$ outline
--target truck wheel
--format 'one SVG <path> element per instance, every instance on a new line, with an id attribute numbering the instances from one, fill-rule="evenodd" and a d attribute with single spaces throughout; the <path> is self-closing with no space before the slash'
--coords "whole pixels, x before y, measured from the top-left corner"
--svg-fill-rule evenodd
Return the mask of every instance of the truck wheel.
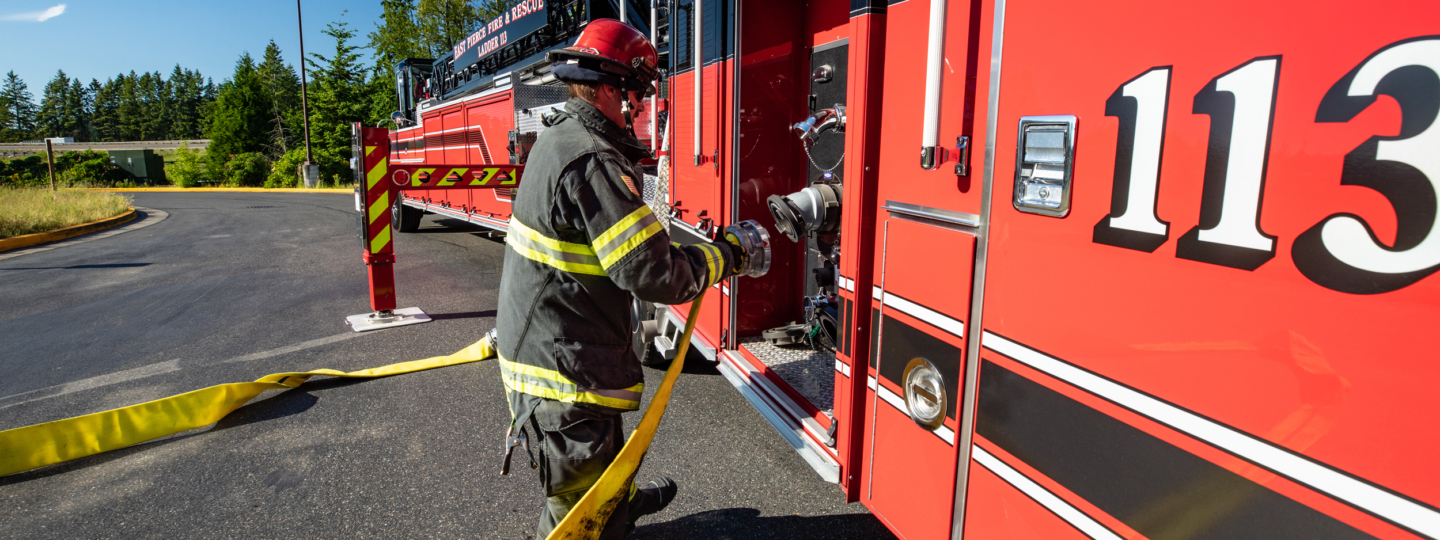
<path id="1" fill-rule="evenodd" d="M 410 207 L 403 204 L 403 200 L 397 200 L 394 206 L 392 206 L 392 222 L 397 231 L 405 233 L 413 232 L 418 230 L 423 213 L 421 210 Z"/>

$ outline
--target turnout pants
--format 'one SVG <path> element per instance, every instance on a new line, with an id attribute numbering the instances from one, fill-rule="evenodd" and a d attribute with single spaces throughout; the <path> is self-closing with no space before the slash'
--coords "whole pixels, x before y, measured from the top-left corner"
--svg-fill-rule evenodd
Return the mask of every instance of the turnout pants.
<path id="1" fill-rule="evenodd" d="M 535 431 L 539 449 L 540 478 L 546 497 L 546 504 L 539 517 L 536 540 L 543 540 L 555 528 L 615 459 L 624 444 L 622 417 L 618 414 L 598 411 L 547 400 L 537 407 L 529 422 Z M 630 496 L 621 499 L 600 535 L 600 540 L 619 540 L 626 536 L 629 523 L 628 506 Z"/>

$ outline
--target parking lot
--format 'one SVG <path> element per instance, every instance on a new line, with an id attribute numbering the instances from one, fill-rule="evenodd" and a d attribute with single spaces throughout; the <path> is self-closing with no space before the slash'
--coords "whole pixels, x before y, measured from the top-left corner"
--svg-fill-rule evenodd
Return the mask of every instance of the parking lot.
<path id="1" fill-rule="evenodd" d="M 149 210 L 137 228 L 110 237 L 17 255 L 0 253 L 0 370 L 0 429 L 8 429 L 146 401 L 216 384 L 253 380 L 269 373 L 324 368 L 348 371 L 457 352 L 492 327 L 504 245 L 470 226 L 427 217 L 421 231 L 396 238 L 399 304 L 422 307 L 435 322 L 356 335 L 342 323 L 345 316 L 368 311 L 365 275 L 355 235 L 354 202 L 347 194 L 137 193 L 134 205 Z M 315 379 L 297 389 L 267 393 L 215 425 L 80 460 L 0 478 L 0 536 L 15 538 L 296 537 L 308 538 L 411 537 L 530 538 L 542 498 L 533 472 L 523 468 L 508 477 L 499 477 L 501 438 L 508 418 L 496 364 L 483 362 L 381 379 L 359 380 Z M 682 486 L 671 508 L 643 520 L 632 538 L 886 538 L 890 533 L 858 504 L 846 505 L 839 487 L 823 482 L 703 358 L 689 364 L 639 478 L 668 474 Z M 663 372 L 647 369 L 647 388 L 654 390 Z"/>

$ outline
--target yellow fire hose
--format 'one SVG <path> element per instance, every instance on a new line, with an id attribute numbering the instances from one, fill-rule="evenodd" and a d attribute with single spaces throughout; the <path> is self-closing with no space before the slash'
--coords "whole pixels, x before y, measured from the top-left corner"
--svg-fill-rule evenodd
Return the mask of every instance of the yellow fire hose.
<path id="1" fill-rule="evenodd" d="M 479 361 L 495 356 L 490 341 L 482 339 L 457 353 L 352 372 L 321 369 L 311 371 L 270 374 L 253 382 L 223 384 L 126 407 L 34 425 L 0 431 L 0 477 L 130 446 L 169 435 L 213 424 L 267 390 L 295 388 L 317 375 L 354 378 L 384 377 Z M 622 496 L 626 496 L 665 412 L 675 382 L 682 369 L 704 294 L 692 303 L 675 358 L 639 424 L 615 460 L 547 539 L 596 539 Z"/>
<path id="2" fill-rule="evenodd" d="M 268 375 L 253 382 L 224 384 L 117 409 L 7 430 L 0 432 L 0 476 L 12 474 L 126 447 L 161 437 L 205 426 L 216 422 L 267 390 L 295 388 L 317 375 L 354 378 L 384 377 L 479 361 L 496 356 L 489 341 L 483 339 L 454 354 L 400 363 L 348 373 L 328 369 Z"/>
<path id="3" fill-rule="evenodd" d="M 660 386 L 640 422 L 616 458 L 597 481 L 548 536 L 546 540 L 597 539 L 621 498 L 629 495 L 630 487 L 657 430 L 661 419 L 666 410 L 673 386 L 683 367 L 684 361 L 704 297 L 703 293 L 692 302 L 675 358 L 665 374 Z"/>

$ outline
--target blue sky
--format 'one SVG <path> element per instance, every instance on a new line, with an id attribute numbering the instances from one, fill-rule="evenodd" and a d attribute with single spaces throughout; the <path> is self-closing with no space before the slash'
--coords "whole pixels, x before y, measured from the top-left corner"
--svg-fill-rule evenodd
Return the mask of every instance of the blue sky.
<path id="1" fill-rule="evenodd" d="M 298 35 L 294 0 L 194 0 L 190 1 L 46 0 L 0 0 L 0 75 L 11 70 L 24 79 L 38 102 L 44 85 L 62 68 L 70 77 L 105 80 L 123 72 L 159 71 L 167 76 L 177 63 L 219 81 L 231 75 L 241 52 L 248 52 L 258 60 L 271 38 L 280 46 L 286 62 L 298 68 Z M 379 0 L 303 0 L 306 52 L 330 55 L 335 42 L 320 33 L 328 23 L 341 19 L 341 13 L 357 35 L 357 44 L 363 46 L 381 11 Z"/>

